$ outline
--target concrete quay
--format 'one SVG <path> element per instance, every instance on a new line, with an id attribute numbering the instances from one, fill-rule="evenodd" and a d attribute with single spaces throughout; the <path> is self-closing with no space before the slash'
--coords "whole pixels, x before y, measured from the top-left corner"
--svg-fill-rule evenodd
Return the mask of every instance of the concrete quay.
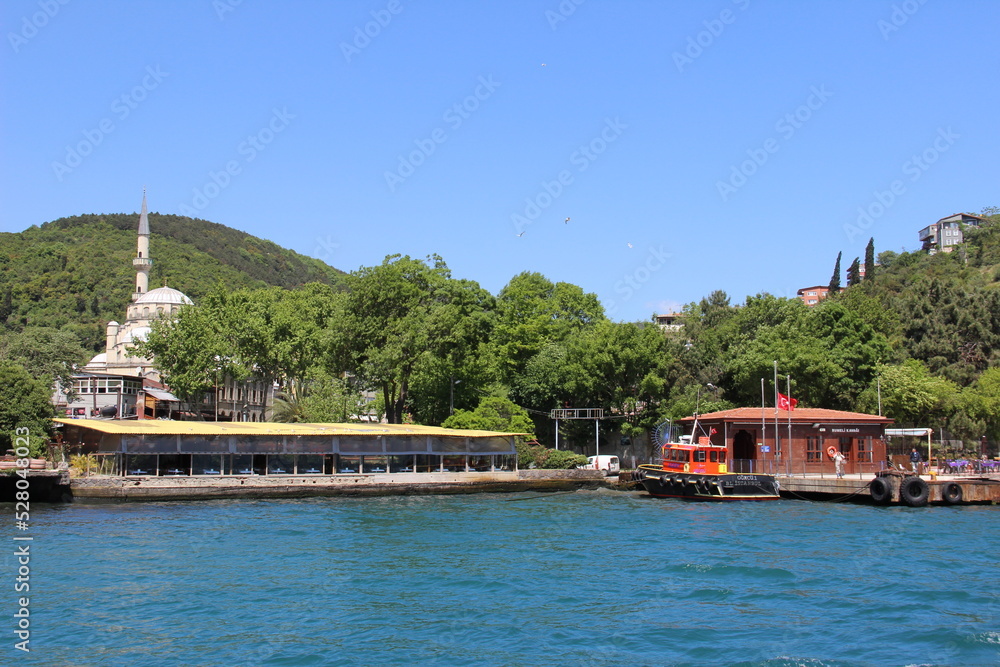
<path id="1" fill-rule="evenodd" d="M 94 476 L 72 479 L 69 484 L 72 500 L 82 502 L 124 502 L 182 500 L 286 498 L 328 496 L 366 496 L 421 495 L 533 491 L 565 491 L 583 488 L 596 488 L 606 484 L 604 472 L 588 470 L 521 470 L 517 471 L 433 473 L 392 473 L 313 475 L 237 475 L 217 477 L 197 476 Z"/>

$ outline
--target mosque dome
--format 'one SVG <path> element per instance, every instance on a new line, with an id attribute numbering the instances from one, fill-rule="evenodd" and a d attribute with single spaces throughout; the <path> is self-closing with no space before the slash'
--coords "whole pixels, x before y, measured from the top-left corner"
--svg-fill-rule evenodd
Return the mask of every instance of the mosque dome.
<path id="1" fill-rule="evenodd" d="M 96 355 L 88 362 L 87 366 L 103 365 L 107 363 L 107 353 L 101 353 Z"/>
<path id="2" fill-rule="evenodd" d="M 164 286 L 150 291 L 141 295 L 135 302 L 137 304 L 155 304 L 178 305 L 193 305 L 193 301 L 180 291 Z"/>

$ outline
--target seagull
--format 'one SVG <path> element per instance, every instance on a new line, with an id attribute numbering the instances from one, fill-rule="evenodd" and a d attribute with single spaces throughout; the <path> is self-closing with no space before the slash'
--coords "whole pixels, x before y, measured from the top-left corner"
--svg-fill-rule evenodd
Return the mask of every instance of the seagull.
<path id="1" fill-rule="evenodd" d="M 546 63 L 542 63 L 541 66 L 544 67 L 546 66 Z"/>
<path id="2" fill-rule="evenodd" d="M 569 222 L 570 221 L 570 217 L 566 217 L 564 221 L 564 224 Z"/>
<path id="3" fill-rule="evenodd" d="M 627 242 L 627 246 L 630 248 L 634 247 L 633 246 L 630 242 Z"/>
<path id="4" fill-rule="evenodd" d="M 515 235 L 518 237 L 522 237 L 525 232 L 523 231 Z"/>

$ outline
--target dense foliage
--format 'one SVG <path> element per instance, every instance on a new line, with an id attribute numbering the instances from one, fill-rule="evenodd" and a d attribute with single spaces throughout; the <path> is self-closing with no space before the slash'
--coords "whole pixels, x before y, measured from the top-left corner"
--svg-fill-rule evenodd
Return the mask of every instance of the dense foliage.
<path id="1" fill-rule="evenodd" d="M 737 306 L 719 290 L 684 308 L 681 331 L 663 331 L 651 322 L 609 322 L 596 295 L 529 271 L 515 276 L 495 297 L 473 281 L 456 279 L 439 256 L 422 260 L 396 255 L 338 278 L 333 269 L 317 269 L 322 280 L 311 282 L 310 259 L 279 282 L 276 274 L 295 263 L 290 255 L 278 260 L 262 245 L 259 263 L 245 245 L 222 254 L 232 265 L 209 260 L 199 247 L 162 237 L 152 254 L 170 257 L 170 247 L 189 253 L 190 274 L 164 260 L 173 284 L 191 293 L 198 305 L 182 309 L 176 320 L 158 322 L 139 352 L 155 356 L 169 386 L 189 398 L 212 387 L 219 374 L 262 377 L 281 386 L 276 418 L 293 421 L 346 419 L 376 409 L 389 420 L 535 433 L 543 444 L 530 456 L 536 465 L 563 464 L 568 454 L 545 453 L 554 440 L 553 407 L 597 407 L 606 410 L 600 436 L 644 442 L 651 428 L 664 419 L 771 401 L 775 361 L 783 392 L 788 385 L 801 406 L 884 413 L 902 426 L 931 426 L 967 443 L 1000 436 L 1000 218 L 993 211 L 985 228 L 965 230 L 967 242 L 950 254 L 876 252 L 873 238 L 865 249 L 863 281 L 860 257 L 851 263 L 847 287 L 810 308 L 799 300 L 758 293 Z M 83 216 L 22 233 L 35 240 L 28 258 L 12 252 L 17 245 L 6 234 L 0 286 L 7 290 L 8 325 L 16 323 L 0 353 L 39 375 L 54 375 L 81 356 L 72 336 L 86 321 L 100 326 L 108 315 L 118 318 L 128 297 L 134 218 Z M 594 443 L 594 422 L 561 421 L 559 441 L 579 450 Z M 159 216 L 153 227 L 178 235 L 203 222 Z M 221 272 L 236 271 L 237 257 L 257 272 L 220 280 Z M 104 269 L 87 267 L 80 246 L 89 248 Z M 378 399 L 366 408 L 361 403 L 361 390 L 374 392 Z M 54 330 L 24 327 L 26 320 L 52 323 Z M 88 302 L 87 284 L 107 293 Z M 115 298 L 115 311 L 105 314 L 102 300 Z M 72 284 L 73 267 L 90 276 Z M 839 286 L 841 254 L 830 284 Z M 100 253 L 86 235 L 104 238 Z M 24 353 L 34 345 L 47 352 L 33 356 Z"/>
<path id="2" fill-rule="evenodd" d="M 76 334 L 85 347 L 95 352 L 103 349 L 104 327 L 109 320 L 120 320 L 132 293 L 135 277 L 131 263 L 136 251 L 137 214 L 110 214 L 67 217 L 16 233 L 0 233 L 0 326 L 16 330 L 31 326 L 56 327 Z M 273 243 L 215 223 L 183 217 L 150 213 L 150 253 L 154 261 L 150 277 L 150 288 L 166 283 L 198 301 L 216 284 L 224 284 L 231 288 L 292 287 L 310 282 L 337 283 L 342 273 L 315 259 L 281 248 Z"/>

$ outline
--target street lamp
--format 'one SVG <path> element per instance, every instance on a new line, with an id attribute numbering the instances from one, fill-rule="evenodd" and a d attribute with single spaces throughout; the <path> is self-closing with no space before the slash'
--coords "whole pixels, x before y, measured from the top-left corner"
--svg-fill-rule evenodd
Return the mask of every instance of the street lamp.
<path id="1" fill-rule="evenodd" d="M 456 380 L 453 376 L 450 376 L 450 394 L 449 411 L 449 415 L 453 415 L 454 411 L 454 386 L 462 381 L 461 379 Z"/>

